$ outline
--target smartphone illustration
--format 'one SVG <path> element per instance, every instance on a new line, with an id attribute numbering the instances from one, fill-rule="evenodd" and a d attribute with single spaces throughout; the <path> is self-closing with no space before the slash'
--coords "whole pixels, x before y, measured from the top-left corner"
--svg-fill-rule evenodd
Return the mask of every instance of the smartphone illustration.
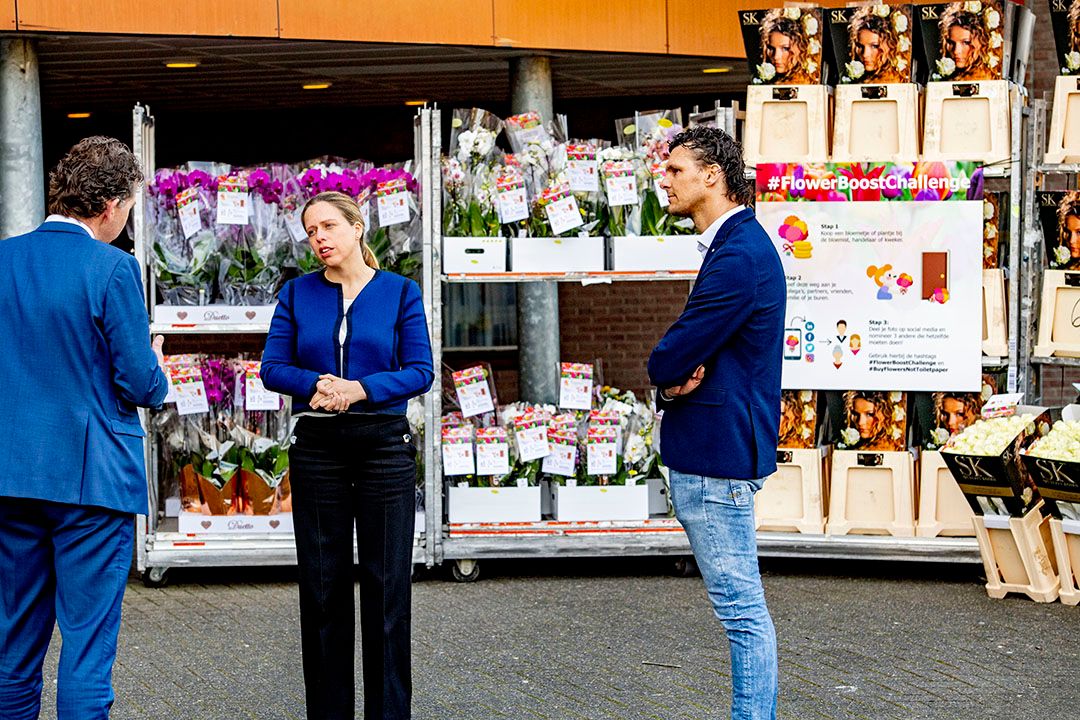
<path id="1" fill-rule="evenodd" d="M 784 352 L 783 356 L 785 360 L 799 360 L 802 356 L 802 332 L 801 328 L 787 327 L 784 333 Z"/>

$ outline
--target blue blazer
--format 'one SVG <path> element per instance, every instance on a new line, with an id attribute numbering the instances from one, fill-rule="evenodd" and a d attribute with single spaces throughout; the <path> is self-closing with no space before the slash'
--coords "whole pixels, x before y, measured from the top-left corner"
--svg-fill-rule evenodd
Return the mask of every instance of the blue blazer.
<path id="1" fill-rule="evenodd" d="M 779 256 L 751 209 L 745 209 L 724 222 L 712 241 L 684 311 L 653 350 L 647 366 L 651 382 L 661 390 L 682 385 L 699 365 L 705 365 L 704 381 L 693 393 L 667 401 L 657 400 L 664 413 L 661 423 L 661 455 L 666 466 L 684 473 L 732 479 L 762 479 L 775 472 L 780 413 L 782 348 L 787 286 Z"/>
<path id="2" fill-rule="evenodd" d="M 268 389 L 291 396 L 293 412 L 311 411 L 309 403 L 315 392 L 319 375 L 329 373 L 348 380 L 358 380 L 365 389 L 367 400 L 354 404 L 348 412 L 365 413 L 404 414 L 408 398 L 423 394 L 429 389 L 434 379 L 432 354 L 420 289 L 416 282 L 379 269 L 350 306 L 343 353 L 339 353 L 338 336 L 343 317 L 343 287 L 327 279 L 324 272 L 310 273 L 290 281 L 282 288 L 268 334 L 262 359 L 261 378 Z"/>
<path id="3" fill-rule="evenodd" d="M 0 351 L 0 495 L 106 508 L 129 513 L 147 513 L 148 507 L 143 432 L 136 407 L 159 407 L 167 394 L 167 381 L 152 351 L 139 267 L 134 257 L 92 237 L 79 225 L 49 221 L 27 234 L 0 242 L 0 336 L 5 350 Z"/>

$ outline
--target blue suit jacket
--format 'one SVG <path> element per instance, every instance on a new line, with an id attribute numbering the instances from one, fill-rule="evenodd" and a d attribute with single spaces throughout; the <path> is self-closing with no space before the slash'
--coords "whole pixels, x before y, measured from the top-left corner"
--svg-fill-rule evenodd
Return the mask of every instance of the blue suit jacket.
<path id="1" fill-rule="evenodd" d="M 95 239 L 79 226 L 49 221 L 28 234 L 0 241 L 0 364 L 0 495 L 108 508 L 129 513 L 146 513 L 148 508 L 143 436 L 136 408 L 159 406 L 167 393 L 167 381 L 153 354 L 138 264 L 131 255 Z"/>
<path id="2" fill-rule="evenodd" d="M 780 411 L 782 348 L 787 286 L 779 256 L 751 209 L 745 209 L 724 222 L 712 241 L 684 311 L 655 348 L 647 364 L 651 382 L 661 389 L 682 385 L 699 365 L 705 365 L 704 381 L 693 393 L 658 403 L 665 412 L 661 424 L 661 454 L 666 466 L 685 473 L 734 479 L 759 479 L 775 472 Z"/>

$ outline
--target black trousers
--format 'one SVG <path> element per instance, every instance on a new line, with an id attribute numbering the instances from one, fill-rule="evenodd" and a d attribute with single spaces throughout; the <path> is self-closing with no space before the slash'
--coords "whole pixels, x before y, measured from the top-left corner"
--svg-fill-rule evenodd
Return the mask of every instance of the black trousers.
<path id="1" fill-rule="evenodd" d="M 296 439 L 289 453 L 299 580 L 302 658 L 309 720 L 353 720 L 355 697 L 355 620 L 353 558 L 353 535 L 355 523 L 359 562 L 360 618 L 364 687 L 364 717 L 368 720 L 409 720 L 411 711 L 411 573 L 415 507 L 415 451 L 409 437 L 409 425 L 403 416 L 378 417 L 341 415 L 331 418 L 299 418 L 295 432 Z"/>

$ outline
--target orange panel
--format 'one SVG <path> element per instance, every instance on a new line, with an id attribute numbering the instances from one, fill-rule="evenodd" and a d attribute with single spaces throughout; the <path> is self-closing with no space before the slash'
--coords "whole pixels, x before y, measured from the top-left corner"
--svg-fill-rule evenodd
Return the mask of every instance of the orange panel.
<path id="1" fill-rule="evenodd" d="M 281 38 L 476 45 L 492 45 L 492 0 L 476 0 L 470 3 L 433 2 L 429 0 L 399 0 L 395 2 L 358 3 L 354 0 L 279 0 Z"/>
<path id="2" fill-rule="evenodd" d="M 707 4 L 699 0 L 667 0 L 669 52 L 675 54 L 713 56 L 731 58 L 746 58 L 737 14 L 738 10 L 783 7 L 783 3 L 766 0 L 728 0 L 724 2 Z M 844 7 L 850 0 L 819 0 L 818 4 L 825 7 Z"/>
<path id="3" fill-rule="evenodd" d="M 0 30 L 16 30 L 16 13 L 15 0 L 2 0 L 2 4 L 0 4 Z"/>
<path id="4" fill-rule="evenodd" d="M 495 0 L 495 44 L 501 46 L 602 51 L 660 53 L 667 52 L 666 31 L 666 9 L 664 0 Z"/>
<path id="5" fill-rule="evenodd" d="M 277 35 L 277 0 L 185 0 L 181 2 L 148 2 L 144 0 L 95 0 L 91 2 L 73 2 L 69 0 L 18 0 L 18 29 L 26 31 L 52 31 L 184 35 L 248 36 L 273 37 Z"/>

